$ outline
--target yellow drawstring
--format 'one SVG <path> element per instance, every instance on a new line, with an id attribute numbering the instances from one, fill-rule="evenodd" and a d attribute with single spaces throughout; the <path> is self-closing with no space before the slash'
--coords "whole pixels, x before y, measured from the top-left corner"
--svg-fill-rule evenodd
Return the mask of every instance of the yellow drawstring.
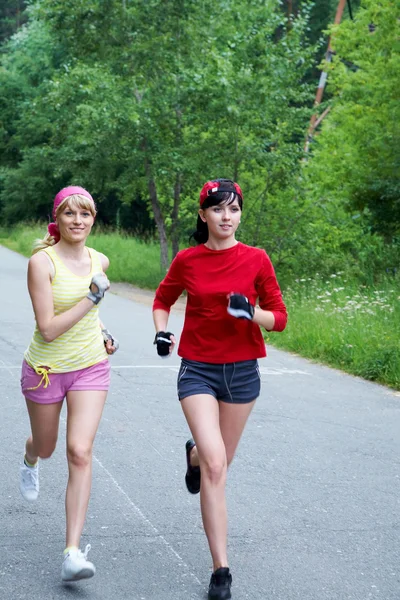
<path id="1" fill-rule="evenodd" d="M 35 390 L 40 387 L 44 380 L 44 388 L 48 388 L 46 387 L 51 384 L 49 377 L 49 373 L 50 369 L 46 369 L 46 367 L 34 367 L 34 369 L 37 374 L 42 376 L 37 386 L 28 388 L 26 389 L 31 390 Z"/>

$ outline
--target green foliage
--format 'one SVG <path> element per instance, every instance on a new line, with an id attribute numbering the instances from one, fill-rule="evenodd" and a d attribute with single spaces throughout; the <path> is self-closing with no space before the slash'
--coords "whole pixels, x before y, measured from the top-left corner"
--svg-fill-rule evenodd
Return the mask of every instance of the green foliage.
<path id="1" fill-rule="evenodd" d="M 333 96 L 331 109 L 306 165 L 302 164 L 304 139 L 312 109 L 315 86 L 308 83 L 319 46 L 313 44 L 336 12 L 337 2 L 246 2 L 242 0 L 147 2 L 100 0 L 81 1 L 42 0 L 29 4 L 29 23 L 4 45 L 0 76 L 0 216 L 9 224 L 24 219 L 48 219 L 53 195 L 64 185 L 76 182 L 89 188 L 99 205 L 99 221 L 152 238 L 156 227 L 162 244 L 186 243 L 195 223 L 199 188 L 206 179 L 222 176 L 238 179 L 246 195 L 240 234 L 242 241 L 265 248 L 272 257 L 281 281 L 287 282 L 308 272 L 330 273 L 341 269 L 363 282 L 379 281 L 386 270 L 398 269 L 398 165 L 399 117 L 396 97 L 399 63 L 395 4 L 387 0 L 366 3 L 355 14 L 354 23 L 345 18 L 332 34 L 336 54 L 327 80 Z M 369 34 L 368 23 L 376 23 L 375 33 Z"/>
<path id="2" fill-rule="evenodd" d="M 354 216 L 358 216 L 365 227 L 381 234 L 388 242 L 400 234 L 400 122 L 399 85 L 400 75 L 399 32 L 399 12 L 395 2 L 388 0 L 365 0 L 354 19 L 332 29 L 332 42 L 335 53 L 332 63 L 328 65 L 330 85 L 335 92 L 331 112 L 324 122 L 322 131 L 316 140 L 313 159 L 309 163 L 310 192 L 318 196 L 322 202 L 341 204 Z M 372 23 L 375 30 L 369 31 Z"/>
<path id="3" fill-rule="evenodd" d="M 19 28 L 23 25 L 26 20 L 25 8 L 27 3 L 22 0 L 8 0 L 0 4 L 0 44 L 4 43 L 12 35 L 17 32 Z"/>
<path id="4" fill-rule="evenodd" d="M 153 214 L 155 207 L 150 201 L 148 189 L 150 179 L 156 183 L 162 217 L 172 236 L 177 226 L 173 216 L 175 182 L 180 181 L 182 203 L 194 207 L 198 188 L 206 178 L 224 175 L 241 179 L 248 184 L 247 197 L 259 194 L 259 183 L 280 189 L 291 177 L 300 155 L 304 127 L 309 117 L 310 90 L 301 81 L 314 50 L 304 42 L 308 12 L 300 13 L 285 33 L 276 40 L 276 31 L 287 23 L 278 11 L 276 2 L 259 3 L 227 2 L 156 2 L 139 3 L 94 0 L 88 3 L 43 0 L 31 9 L 31 19 L 22 39 L 10 46 L 4 65 L 3 77 L 10 90 L 20 88 L 21 93 L 8 119 L 4 145 L 11 158 L 3 164 L 2 185 L 3 216 L 10 221 L 18 220 L 29 204 L 29 217 L 45 217 L 43 199 L 53 195 L 61 185 L 76 181 L 88 186 L 105 206 L 113 196 L 125 204 L 139 199 Z M 36 61 L 43 51 L 49 58 L 47 65 L 29 70 L 29 61 Z M 18 156 L 13 155 L 11 146 L 17 150 Z M 36 72 L 37 82 L 31 80 Z"/>

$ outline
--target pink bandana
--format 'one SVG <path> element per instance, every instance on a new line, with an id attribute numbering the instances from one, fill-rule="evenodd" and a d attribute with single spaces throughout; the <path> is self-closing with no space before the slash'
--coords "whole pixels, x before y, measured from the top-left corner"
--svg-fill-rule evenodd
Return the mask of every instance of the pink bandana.
<path id="1" fill-rule="evenodd" d="M 72 195 L 77 194 L 84 196 L 93 202 L 95 207 L 94 201 L 90 193 L 83 188 L 79 186 L 69 186 L 64 188 L 58 192 L 54 199 L 53 210 L 52 214 L 54 221 L 56 217 L 56 212 L 58 207 L 64 199 Z M 48 232 L 55 240 L 57 243 L 60 239 L 60 236 L 57 224 L 53 222 L 48 225 Z"/>

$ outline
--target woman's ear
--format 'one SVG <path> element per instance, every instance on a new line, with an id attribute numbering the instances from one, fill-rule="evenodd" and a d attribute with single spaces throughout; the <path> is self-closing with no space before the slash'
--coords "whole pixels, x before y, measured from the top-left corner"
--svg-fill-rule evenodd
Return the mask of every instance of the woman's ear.
<path id="1" fill-rule="evenodd" d="M 206 222 L 205 213 L 206 212 L 202 209 L 199 209 L 198 213 L 200 217 L 203 222 Z"/>

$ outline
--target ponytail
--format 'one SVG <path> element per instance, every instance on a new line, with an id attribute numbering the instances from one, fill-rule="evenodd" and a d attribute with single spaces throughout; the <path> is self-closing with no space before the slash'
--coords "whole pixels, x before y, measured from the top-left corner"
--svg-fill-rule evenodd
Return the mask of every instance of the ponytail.
<path id="1" fill-rule="evenodd" d="M 34 241 L 31 254 L 33 255 L 42 250 L 49 247 L 53 246 L 56 242 L 55 238 L 48 233 L 47 233 L 45 237 L 42 239 L 37 239 Z"/>
<path id="2" fill-rule="evenodd" d="M 198 214 L 197 220 L 196 229 L 192 234 L 191 233 L 190 240 L 193 238 L 196 242 L 198 244 L 206 243 L 208 240 L 209 233 L 208 231 L 208 227 L 207 223 L 202 220 Z"/>

